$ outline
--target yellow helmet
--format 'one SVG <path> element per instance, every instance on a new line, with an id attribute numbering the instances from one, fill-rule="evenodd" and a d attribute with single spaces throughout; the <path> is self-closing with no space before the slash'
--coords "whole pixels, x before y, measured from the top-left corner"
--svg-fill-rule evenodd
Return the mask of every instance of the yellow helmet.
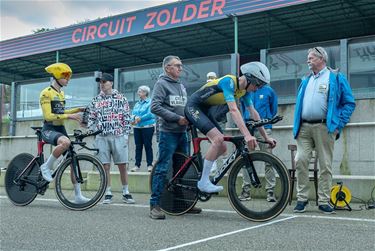
<path id="1" fill-rule="evenodd" d="M 67 79 L 69 80 L 72 75 L 72 71 L 68 64 L 62 63 L 55 63 L 50 65 L 45 68 L 46 72 L 47 72 L 54 76 L 55 79 Z"/>

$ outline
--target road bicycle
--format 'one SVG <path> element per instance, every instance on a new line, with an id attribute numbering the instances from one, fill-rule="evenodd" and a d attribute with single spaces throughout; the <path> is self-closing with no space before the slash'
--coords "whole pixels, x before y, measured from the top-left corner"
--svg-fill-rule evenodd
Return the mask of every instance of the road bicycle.
<path id="1" fill-rule="evenodd" d="M 74 130 L 74 134 L 75 140 L 71 142 L 70 148 L 62 155 L 61 159 L 52 175 L 55 181 L 54 186 L 56 195 L 61 204 L 67 208 L 73 210 L 85 210 L 90 208 L 97 204 L 104 195 L 107 184 L 107 178 L 106 173 L 102 164 L 95 156 L 85 153 L 76 153 L 75 146 L 79 146 L 90 151 L 98 152 L 98 149 L 87 147 L 83 139 L 90 136 L 95 136 L 102 131 L 91 133 L 83 133 L 79 130 Z M 14 205 L 21 206 L 25 206 L 29 204 L 36 198 L 37 194 L 44 195 L 46 190 L 49 186 L 49 182 L 43 179 L 40 171 L 40 167 L 44 162 L 43 146 L 47 143 L 42 140 L 41 127 L 31 127 L 37 136 L 37 147 L 38 151 L 36 156 L 26 153 L 19 154 L 12 159 L 7 168 L 5 176 L 5 189 L 8 197 Z M 80 183 L 82 195 L 90 200 L 84 203 L 75 201 L 74 184 Z"/>
<path id="2" fill-rule="evenodd" d="M 288 171 L 286 167 L 281 160 L 272 154 L 262 151 L 249 151 L 244 140 L 244 136 L 224 136 L 224 141 L 234 143 L 234 150 L 224 162 L 222 166 L 211 179 L 211 182 L 216 185 L 225 177 L 227 178 L 227 193 L 230 203 L 238 214 L 248 220 L 260 222 L 271 220 L 281 214 L 287 205 L 290 192 L 290 179 Z M 207 137 L 198 137 L 197 130 L 194 126 L 190 125 L 189 128 L 192 136 L 193 148 L 193 153 L 190 157 L 177 151 L 174 155 L 167 176 L 167 180 L 160 199 L 160 207 L 166 213 L 172 215 L 182 215 L 194 207 L 198 200 L 204 202 L 209 200 L 212 195 L 200 191 L 197 187 L 197 183 L 200 178 L 203 167 L 203 163 L 200 145 L 201 141 L 208 141 Z M 267 164 L 272 168 L 276 177 L 276 184 L 274 188 L 275 202 L 270 202 L 266 201 L 267 193 L 265 189 L 265 166 Z M 247 121 L 246 126 L 253 135 L 255 128 L 268 124 L 274 124 L 283 119 L 280 115 L 270 119 L 265 119 L 257 121 Z M 240 196 L 244 185 L 243 180 L 243 173 L 242 169 L 249 175 L 251 184 L 250 188 L 251 200 L 240 200 Z M 152 188 L 152 178 L 155 171 L 155 167 L 151 174 L 150 184 Z M 264 141 L 257 141 L 260 143 L 267 143 Z M 225 176 L 228 171 L 229 175 Z"/>

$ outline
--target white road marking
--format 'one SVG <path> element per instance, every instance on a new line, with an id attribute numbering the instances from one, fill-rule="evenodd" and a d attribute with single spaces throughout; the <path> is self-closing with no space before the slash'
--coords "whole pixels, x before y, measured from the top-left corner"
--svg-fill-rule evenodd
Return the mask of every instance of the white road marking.
<path id="1" fill-rule="evenodd" d="M 291 217 L 280 219 L 269 222 L 254 226 L 242 229 L 237 230 L 230 232 L 214 236 L 191 242 L 190 242 L 172 247 L 170 247 L 165 249 L 161 249 L 158 251 L 165 251 L 172 250 L 188 246 L 194 245 L 200 243 L 227 236 L 250 230 L 259 228 L 267 226 L 280 222 L 295 218 L 298 216 L 291 216 Z"/>
<path id="2" fill-rule="evenodd" d="M 299 215 L 296 217 L 301 218 L 308 218 L 325 219 L 342 220 L 353 221 L 366 222 L 375 223 L 375 219 L 358 218 L 344 217 L 333 216 L 321 215 L 311 215 L 305 214 L 307 215 Z M 280 214 L 283 216 L 290 216 L 293 214 Z"/>

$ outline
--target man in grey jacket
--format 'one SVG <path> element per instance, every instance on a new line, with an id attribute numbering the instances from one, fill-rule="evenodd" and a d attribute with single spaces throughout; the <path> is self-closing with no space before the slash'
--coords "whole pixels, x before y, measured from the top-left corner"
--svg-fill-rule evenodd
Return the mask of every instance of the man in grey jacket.
<path id="1" fill-rule="evenodd" d="M 184 110 L 187 100 L 187 93 L 185 87 L 180 83 L 179 78 L 182 71 L 182 63 L 178 56 L 166 56 L 163 61 L 163 66 L 164 74 L 160 75 L 158 80 L 155 84 L 152 97 L 151 108 L 152 113 L 159 117 L 160 128 L 159 149 L 159 156 L 152 179 L 152 192 L 150 200 L 150 217 L 153 219 L 165 219 L 165 215 L 160 208 L 160 197 L 165 185 L 166 176 L 168 171 L 169 165 L 173 155 L 176 151 L 188 153 L 189 145 L 186 130 L 189 123 L 184 114 Z M 200 213 L 202 209 L 194 208 L 189 213 Z"/>

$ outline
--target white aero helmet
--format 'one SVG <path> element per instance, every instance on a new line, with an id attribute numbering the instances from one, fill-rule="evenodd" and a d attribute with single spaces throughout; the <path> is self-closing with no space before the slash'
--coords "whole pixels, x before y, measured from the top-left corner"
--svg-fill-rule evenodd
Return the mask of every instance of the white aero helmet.
<path id="1" fill-rule="evenodd" d="M 208 72 L 206 78 L 207 76 L 207 83 L 212 81 L 213 80 L 217 78 L 217 76 L 215 72 Z"/>
<path id="2" fill-rule="evenodd" d="M 246 78 L 248 83 L 247 88 L 250 83 L 255 85 L 258 86 L 262 86 L 270 83 L 270 73 L 268 69 L 263 63 L 255 61 L 256 62 L 252 62 L 244 64 L 240 67 L 242 73 Z"/>
<path id="3" fill-rule="evenodd" d="M 207 73 L 207 78 L 216 78 L 217 76 L 215 72 L 211 72 Z"/>

